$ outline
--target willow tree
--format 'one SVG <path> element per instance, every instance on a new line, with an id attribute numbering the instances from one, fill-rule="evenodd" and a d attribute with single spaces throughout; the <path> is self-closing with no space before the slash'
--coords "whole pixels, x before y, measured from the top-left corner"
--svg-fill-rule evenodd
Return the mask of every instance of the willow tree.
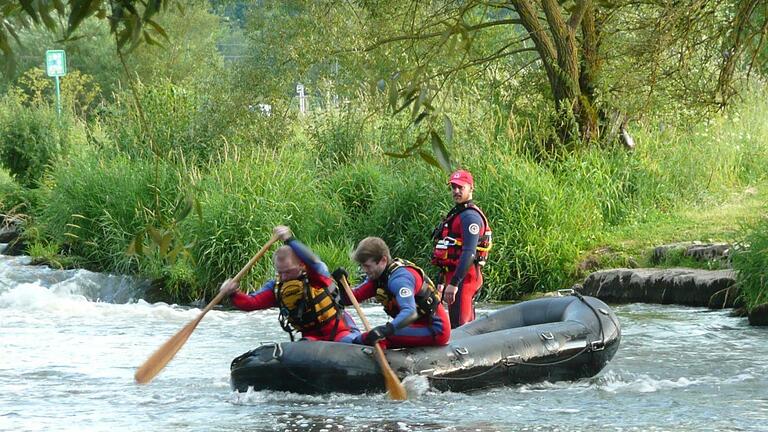
<path id="1" fill-rule="evenodd" d="M 668 102 L 655 99 L 659 94 L 685 102 L 698 103 L 725 102 L 733 95 L 733 78 L 760 61 L 766 33 L 766 3 L 758 0 L 563 0 L 477 0 L 438 2 L 407 0 L 371 1 L 355 3 L 338 2 L 341 8 L 353 9 L 349 16 L 367 24 L 366 44 L 352 48 L 364 53 L 386 49 L 392 58 L 400 60 L 392 75 L 383 81 L 390 91 L 390 104 L 395 112 L 410 109 L 415 122 L 428 122 L 439 118 L 435 96 L 449 86 L 452 80 L 466 79 L 468 71 L 501 71 L 505 76 L 503 83 L 511 82 L 522 71 L 539 73 L 547 83 L 546 95 L 550 99 L 558 138 L 551 143 L 553 148 L 570 146 L 614 136 L 608 132 L 631 116 L 638 116 Z"/>

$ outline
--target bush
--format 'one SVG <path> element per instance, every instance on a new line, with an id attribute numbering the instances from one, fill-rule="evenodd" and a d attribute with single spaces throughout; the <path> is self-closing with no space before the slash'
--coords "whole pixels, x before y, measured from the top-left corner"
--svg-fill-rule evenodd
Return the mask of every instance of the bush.
<path id="1" fill-rule="evenodd" d="M 6 169 L 0 168 L 0 215 L 6 215 L 13 214 L 28 210 L 22 207 L 27 207 L 27 202 L 25 195 L 25 189 L 15 181 Z"/>
<path id="2" fill-rule="evenodd" d="M 766 277 L 768 273 L 768 216 L 765 216 L 753 225 L 743 227 L 744 241 L 736 247 L 732 257 L 732 266 L 737 272 L 737 280 L 743 297 L 749 310 L 759 305 L 768 302 L 768 281 Z"/>
<path id="3" fill-rule="evenodd" d="M 363 156 L 369 145 L 365 142 L 363 114 L 356 111 L 332 109 L 315 113 L 309 121 L 307 128 L 308 135 L 317 145 L 315 152 L 320 163 L 343 164 L 347 163 Z"/>
<path id="4" fill-rule="evenodd" d="M 441 214 L 447 212 L 450 205 L 441 206 L 450 199 L 444 186 L 440 172 L 428 165 L 421 163 L 395 161 L 386 165 L 382 164 L 377 194 L 368 211 L 349 232 L 353 234 L 356 242 L 367 236 L 377 236 L 383 238 L 389 246 L 394 257 L 399 257 L 414 261 L 428 271 L 432 244 L 431 233 L 440 220 Z"/>
<path id="5" fill-rule="evenodd" d="M 579 190 L 565 187 L 561 180 L 545 167 L 524 159 L 500 155 L 494 155 L 488 159 L 489 165 L 476 169 L 476 199 L 486 213 L 493 228 L 494 246 L 484 273 L 487 281 L 485 295 L 495 299 L 511 299 L 536 291 L 550 291 L 570 286 L 575 277 L 575 264 L 585 243 L 597 233 L 603 225 L 601 215 L 590 195 Z"/>
<path id="6" fill-rule="evenodd" d="M 196 261 L 197 280 L 204 288 L 211 288 L 237 273 L 240 269 L 269 238 L 273 227 L 279 224 L 289 225 L 303 242 L 310 244 L 335 241 L 343 222 L 343 215 L 319 186 L 320 181 L 307 152 L 296 149 L 307 144 L 298 142 L 274 150 L 260 149 L 243 155 L 231 150 L 229 157 L 203 177 L 197 185 L 203 213 L 202 221 L 192 217 L 184 222 L 183 227 L 188 232 L 194 232 L 198 238 L 193 250 Z M 250 273 L 253 278 L 272 277 L 270 259 L 262 260 Z"/>
<path id="7" fill-rule="evenodd" d="M 69 146 L 69 135 L 70 122 L 65 118 L 59 118 L 55 109 L 45 106 L 24 106 L 5 97 L 0 110 L 0 160 L 5 168 L 15 177 L 20 184 L 26 187 L 37 187 L 39 182 L 48 166 L 57 158 L 65 154 Z"/>
<path id="8" fill-rule="evenodd" d="M 332 201 L 331 204 L 346 214 L 346 220 L 345 232 L 355 231 L 355 228 L 366 222 L 372 208 L 379 197 L 383 175 L 379 162 L 369 160 L 350 163 L 342 169 L 336 169 L 329 171 L 324 180 L 323 184 Z"/>
<path id="9" fill-rule="evenodd" d="M 125 253 L 133 237 L 148 225 L 157 223 L 171 213 L 178 191 L 178 181 L 173 170 L 162 166 L 157 172 L 153 163 L 120 156 L 105 157 L 97 151 L 78 154 L 54 167 L 46 184 L 49 194 L 49 201 L 39 214 L 40 232 L 70 254 L 80 257 L 83 265 L 100 270 L 127 273 L 137 270 L 139 266 L 138 260 Z M 156 178 L 156 171 L 161 177 Z"/>

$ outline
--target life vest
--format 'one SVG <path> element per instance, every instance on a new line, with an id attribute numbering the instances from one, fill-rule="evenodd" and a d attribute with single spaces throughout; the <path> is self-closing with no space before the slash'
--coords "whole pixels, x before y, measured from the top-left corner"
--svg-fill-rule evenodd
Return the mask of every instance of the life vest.
<path id="1" fill-rule="evenodd" d="M 394 318 L 399 312 L 399 307 L 396 298 L 387 288 L 389 276 L 397 269 L 403 267 L 410 268 L 416 271 L 421 279 L 421 285 L 416 279 L 416 284 L 419 288 L 414 294 L 417 310 L 419 318 L 432 316 L 439 303 L 439 296 L 435 285 L 423 270 L 410 261 L 397 258 L 390 263 L 382 274 L 377 280 L 376 289 L 376 298 L 382 305 L 388 315 Z"/>
<path id="2" fill-rule="evenodd" d="M 433 238 L 435 241 L 435 246 L 433 252 L 432 263 L 437 266 L 441 267 L 454 268 L 458 265 L 463 244 L 460 214 L 468 209 L 472 209 L 478 212 L 481 216 L 484 223 L 484 227 L 483 231 L 479 233 L 479 238 L 475 254 L 475 263 L 482 267 L 486 264 L 489 253 L 492 246 L 492 232 L 487 218 L 480 208 L 470 201 L 455 206 L 433 232 Z"/>
<path id="3" fill-rule="evenodd" d="M 308 278 L 305 274 L 301 279 L 296 279 L 285 281 L 278 281 L 274 289 L 275 295 L 280 312 L 279 320 L 283 329 L 292 335 L 293 330 L 304 331 L 317 329 L 332 320 L 341 316 L 342 308 L 334 295 L 338 292 L 333 284 L 328 287 L 315 287 L 310 285 Z"/>

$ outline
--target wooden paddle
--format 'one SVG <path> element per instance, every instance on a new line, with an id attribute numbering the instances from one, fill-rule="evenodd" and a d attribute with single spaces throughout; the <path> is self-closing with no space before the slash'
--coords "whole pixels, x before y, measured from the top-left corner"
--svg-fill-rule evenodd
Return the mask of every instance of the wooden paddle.
<path id="1" fill-rule="evenodd" d="M 155 351 L 137 370 L 134 377 L 136 382 L 140 384 L 145 384 L 151 381 L 170 361 L 185 343 L 199 323 L 208 312 L 223 299 L 225 293 L 220 291 L 203 310 L 198 317 L 193 320 L 186 325 L 177 333 Z M 273 235 L 269 240 L 258 252 L 240 271 L 232 280 L 237 283 L 263 255 L 264 255 L 271 245 L 277 241 L 277 236 Z"/>
<path id="2" fill-rule="evenodd" d="M 380 345 L 377 341 L 374 345 L 375 357 L 382 371 L 386 387 L 389 395 L 392 400 L 407 400 L 407 395 L 406 390 L 390 366 Z M 367 332 L 371 331 L 371 327 L 367 319 L 355 297 L 345 277 L 341 277 L 341 283 L 347 295 L 364 325 Z"/>

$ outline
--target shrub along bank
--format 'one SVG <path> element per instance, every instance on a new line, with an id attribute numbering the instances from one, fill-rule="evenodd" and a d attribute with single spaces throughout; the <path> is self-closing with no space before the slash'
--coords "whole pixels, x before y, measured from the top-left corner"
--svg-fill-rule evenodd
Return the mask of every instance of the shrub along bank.
<path id="1" fill-rule="evenodd" d="M 33 249 L 58 262 L 105 271 L 139 274 L 164 281 L 163 300 L 181 302 L 212 296 L 221 281 L 237 272 L 268 238 L 274 224 L 287 224 L 331 266 L 353 267 L 348 255 L 356 242 L 368 235 L 382 236 L 391 246 L 395 255 L 413 260 L 428 269 L 432 229 L 452 204 L 444 173 L 415 158 L 400 159 L 384 155 L 384 151 L 400 151 L 415 138 L 399 119 L 355 110 L 331 110 L 296 119 L 265 116 L 226 105 L 210 117 L 222 127 L 201 124 L 216 104 L 187 89 L 145 88 L 152 113 L 167 105 L 173 107 L 174 116 L 153 117 L 150 139 L 124 105 L 116 105 L 85 124 L 75 119 L 60 123 L 59 136 L 83 137 L 67 141 L 67 152 L 30 150 L 30 165 L 45 164 L 38 179 L 12 166 L 7 151 L 2 153 L 6 173 L 0 179 L 3 212 L 23 212 L 27 217 L 26 237 Z M 476 180 L 475 199 L 491 220 L 495 244 L 486 270 L 485 299 L 511 300 L 529 293 L 567 287 L 584 276 L 577 263 L 590 251 L 604 245 L 620 245 L 634 226 L 677 226 L 680 212 L 726 202 L 734 191 L 763 186 L 768 175 L 768 131 L 764 121 L 768 103 L 757 97 L 724 116 L 682 129 L 641 121 L 632 129 L 638 146 L 632 153 L 620 147 L 589 147 L 571 153 L 543 158 L 535 150 L 547 134 L 515 129 L 503 113 L 489 106 L 458 107 L 452 115 L 455 128 L 451 151 L 454 164 L 472 171 Z M 4 139 L 13 138 L 10 125 L 39 120 L 13 110 L 7 101 L 0 109 Z M 696 231 L 652 228 L 646 245 L 685 240 Z M 261 261 L 248 278 L 254 283 L 272 274 L 268 260 Z M 35 200 L 23 197 L 29 187 L 37 188 Z M 42 138 L 50 146 L 61 146 L 61 140 Z M 635 256 L 644 243 L 625 249 Z M 24 187 L 10 180 L 9 171 Z M 28 203 L 22 211 L 14 202 Z M 40 160 L 41 154 L 59 155 Z"/>

